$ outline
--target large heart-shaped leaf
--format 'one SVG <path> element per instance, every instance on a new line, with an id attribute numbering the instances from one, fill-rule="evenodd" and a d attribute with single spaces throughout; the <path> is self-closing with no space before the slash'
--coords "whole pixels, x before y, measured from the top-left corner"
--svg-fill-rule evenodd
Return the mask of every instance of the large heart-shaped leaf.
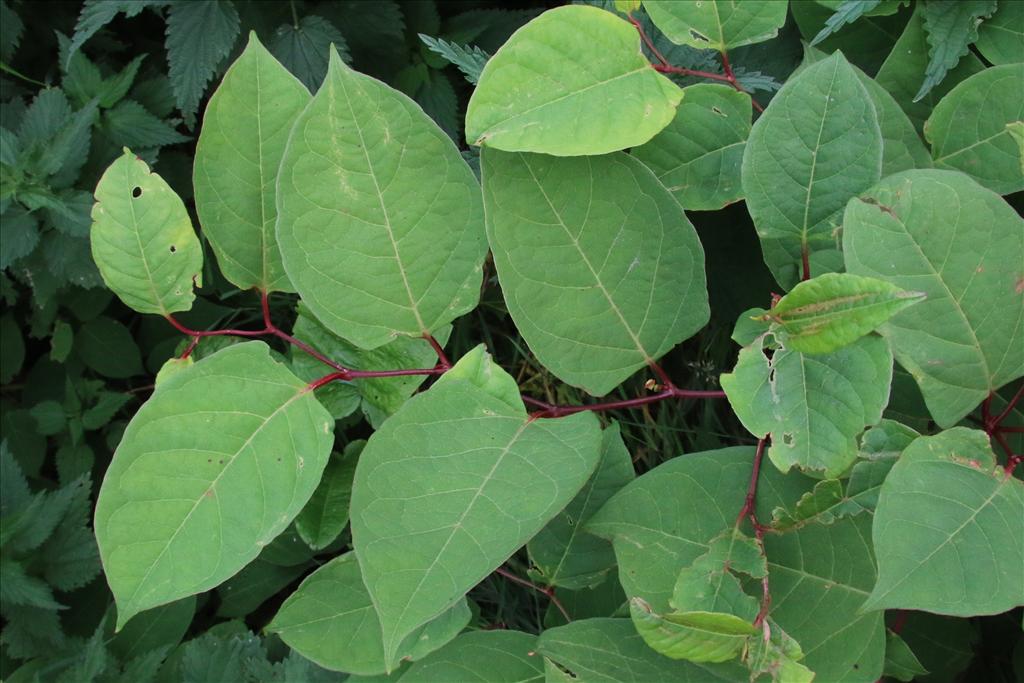
<path id="1" fill-rule="evenodd" d="M 118 606 L 118 627 L 140 611 L 213 588 L 243 568 L 290 523 L 311 496 L 320 479 L 332 446 L 333 419 L 309 392 L 306 385 L 269 356 L 269 348 L 260 341 L 233 345 L 165 379 L 130 422 L 104 479 L 97 502 L 95 528 L 105 573 Z"/>
<path id="2" fill-rule="evenodd" d="M 595 157 L 560 158 L 525 153 L 513 154 L 484 149 L 482 169 L 489 238 L 504 297 L 516 325 L 540 361 L 558 377 L 593 394 L 602 395 L 700 329 L 709 320 L 703 251 L 695 231 L 676 201 L 645 165 L 623 152 Z"/>
<path id="3" fill-rule="evenodd" d="M 400 678 L 405 683 L 436 683 L 442 681 L 486 681 L 490 683 L 541 683 L 545 680 L 543 660 L 536 655 L 537 636 L 513 630 L 469 631 L 460 635 L 444 647 L 416 663 Z"/>
<path id="4" fill-rule="evenodd" d="M 775 0 L 744 0 L 740 2 L 733 0 L 644 0 L 643 5 L 657 27 L 674 43 L 701 49 L 713 49 L 721 52 L 736 47 L 765 41 L 774 37 L 785 22 L 788 3 Z"/>

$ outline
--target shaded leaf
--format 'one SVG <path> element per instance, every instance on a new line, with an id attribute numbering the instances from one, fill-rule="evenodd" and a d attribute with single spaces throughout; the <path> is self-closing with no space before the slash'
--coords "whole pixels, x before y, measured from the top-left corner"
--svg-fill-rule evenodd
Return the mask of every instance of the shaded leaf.
<path id="1" fill-rule="evenodd" d="M 350 62 L 351 58 L 348 53 L 345 38 L 329 20 L 317 15 L 305 15 L 297 24 L 285 23 L 276 30 L 270 45 L 270 52 L 310 91 L 316 91 L 320 86 L 328 70 L 331 44 L 337 50 L 341 58 L 346 62 Z M 285 133 L 291 126 L 284 126 Z"/>
<path id="2" fill-rule="evenodd" d="M 926 68 L 924 81 L 914 98 L 915 102 L 920 101 L 927 93 L 944 79 L 948 71 L 957 65 L 961 57 L 968 53 L 969 47 L 978 37 L 978 26 L 984 18 L 991 16 L 995 12 L 997 5 L 996 0 L 958 0 L 954 2 L 933 0 L 922 4 L 922 17 L 929 47 L 929 60 Z"/>
<path id="3" fill-rule="evenodd" d="M 187 122 L 191 127 L 201 98 L 222 60 L 230 53 L 239 32 L 239 17 L 233 3 L 225 0 L 190 0 L 171 3 L 166 25 L 166 45 L 169 67 L 168 73 L 178 106 L 184 115 Z"/>

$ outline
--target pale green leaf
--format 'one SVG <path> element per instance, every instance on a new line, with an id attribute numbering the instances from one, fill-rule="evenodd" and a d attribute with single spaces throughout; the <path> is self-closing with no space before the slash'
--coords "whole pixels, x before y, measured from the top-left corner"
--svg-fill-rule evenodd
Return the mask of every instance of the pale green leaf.
<path id="1" fill-rule="evenodd" d="M 995 12 L 997 5 L 996 0 L 975 0 L 937 1 L 922 2 L 921 10 L 929 48 L 929 59 L 925 72 L 924 80 L 914 98 L 915 102 L 920 101 L 930 90 L 943 81 L 948 71 L 956 66 L 962 56 L 969 53 L 969 45 L 978 38 L 978 27 L 982 20 L 990 16 Z"/>
<path id="2" fill-rule="evenodd" d="M 704 326 L 709 316 L 702 249 L 696 233 L 676 201 L 641 162 L 624 153 L 593 157 L 558 158 L 544 155 L 514 154 L 485 149 L 481 157 L 489 239 L 505 301 L 518 329 L 540 361 L 558 377 L 595 395 L 605 395 L 637 370 L 654 361 Z"/>
<path id="3" fill-rule="evenodd" d="M 710 612 L 686 612 L 661 615 L 653 613 L 649 605 L 639 598 L 633 598 L 630 603 L 631 614 L 634 624 L 646 643 L 654 650 L 672 659 L 682 659 L 699 663 L 705 662 L 720 663 L 736 658 L 746 645 L 751 635 L 759 633 L 758 629 L 748 622 L 731 614 Z"/>
<path id="4" fill-rule="evenodd" d="M 306 658 L 326 668 L 362 675 L 374 675 L 384 673 L 386 669 L 380 622 L 362 579 L 355 553 L 347 553 L 327 563 L 305 579 L 285 602 L 266 629 L 279 635 L 285 643 Z M 417 659 L 447 643 L 469 622 L 470 611 L 465 600 L 460 600 L 445 613 L 409 635 L 400 645 L 399 656 Z"/>
<path id="5" fill-rule="evenodd" d="M 742 349 L 734 371 L 721 376 L 721 383 L 735 412 L 748 431 L 761 438 L 772 435 L 768 457 L 784 473 L 795 465 L 803 469 L 823 471 L 828 478 L 840 475 L 856 460 L 858 453 L 856 437 L 868 426 L 877 423 L 888 400 L 893 364 L 892 353 L 884 339 L 871 335 L 829 354 L 808 355 L 786 349 L 776 350 L 770 359 L 765 354 L 764 337 Z"/>
<path id="6" fill-rule="evenodd" d="M 292 521 L 315 490 L 331 449 L 333 420 L 302 383 L 283 366 L 270 359 L 268 347 L 257 341 L 231 346 L 166 379 L 132 419 L 108 469 L 97 502 L 95 526 L 105 573 L 118 605 L 118 627 L 140 611 L 213 588 L 245 566 Z"/>
<path id="7" fill-rule="evenodd" d="M 996 65 L 1024 62 L 1024 3 L 1016 2 L 1012 0 L 999 1 L 996 12 L 979 26 L 977 39 L 975 46 L 985 59 Z"/>
<path id="8" fill-rule="evenodd" d="M 720 52 L 744 45 L 761 42 L 774 38 L 785 22 L 788 3 L 775 0 L 744 0 L 740 3 L 733 0 L 644 0 L 643 5 L 657 27 L 674 43 L 701 49 L 712 49 Z"/>
<path id="9" fill-rule="evenodd" d="M 604 540 L 583 532 L 583 527 L 593 514 L 617 491 L 631 481 L 635 477 L 631 457 L 622 440 L 618 423 L 614 423 L 603 431 L 600 460 L 597 469 L 584 487 L 567 507 L 563 510 L 528 543 L 530 558 L 534 566 L 530 573 L 534 580 L 545 585 L 576 589 L 591 587 L 601 582 L 615 566 L 615 557 L 611 545 Z"/>
<path id="10" fill-rule="evenodd" d="M 753 622 L 759 611 L 759 605 L 756 599 L 744 592 L 736 572 L 741 572 L 753 578 L 763 578 L 767 573 L 765 559 L 754 539 L 746 536 L 735 528 L 721 534 L 710 541 L 708 552 L 696 559 L 692 564 L 681 571 L 674 587 L 670 603 L 677 612 L 692 612 L 697 611 L 726 613 L 740 617 L 748 623 Z"/>
<path id="11" fill-rule="evenodd" d="M 570 5 L 549 10 L 518 30 L 487 63 L 467 108 L 466 137 L 469 143 L 507 151 L 536 152 L 561 156 L 602 154 L 644 144 L 670 122 L 682 97 L 682 91 L 667 78 L 653 70 L 641 52 L 639 35 L 629 23 L 612 13 L 592 6 Z"/>
<path id="12" fill-rule="evenodd" d="M 985 432 L 958 427 L 933 436 L 919 437 L 905 450 L 883 484 L 873 527 L 873 538 L 879 561 L 879 579 L 863 609 L 903 608 L 957 616 L 997 614 L 1024 603 L 1024 586 L 1019 569 L 1024 565 L 1024 484 L 998 466 Z"/>
<path id="13" fill-rule="evenodd" d="M 767 619 L 768 638 L 763 637 L 751 639 L 743 655 L 743 661 L 749 667 L 752 680 L 756 680 L 761 674 L 768 674 L 776 683 L 811 683 L 815 678 L 815 673 L 799 662 L 805 656 L 799 644 L 780 627 L 774 620 Z"/>
<path id="14" fill-rule="evenodd" d="M 632 154 L 648 166 L 685 209 L 695 210 L 715 210 L 742 199 L 740 170 L 743 152 L 751 127 L 751 96 L 721 84 L 698 84 L 684 88 L 684 98 L 673 121 L 649 142 L 632 150 Z"/>
<path id="15" fill-rule="evenodd" d="M 202 250 L 182 201 L 163 179 L 150 171 L 146 163 L 125 149 L 124 154 L 107 168 L 96 189 L 96 203 L 92 212 L 91 244 L 93 257 L 105 282 L 125 304 L 139 312 L 165 315 L 190 309 L 194 298 L 193 286 L 201 284 Z"/>
<path id="16" fill-rule="evenodd" d="M 853 68 L 839 52 L 807 68 L 786 83 L 753 127 L 742 161 L 742 183 L 749 210 L 762 243 L 765 259 L 779 283 L 787 290 L 800 280 L 801 255 L 805 252 L 811 256 L 812 274 L 821 274 L 815 258 L 829 263 L 828 271 L 842 269 L 837 230 L 846 200 L 877 182 L 881 173 L 883 140 L 873 103 Z"/>
<path id="17" fill-rule="evenodd" d="M 393 667 L 403 638 L 459 601 L 466 592 L 494 570 L 565 507 L 585 484 L 598 463 L 601 436 L 595 416 L 582 413 L 558 420 L 531 419 L 523 405 L 509 405 L 504 387 L 515 381 L 498 367 L 485 382 L 478 372 L 468 377 L 458 369 L 486 352 L 479 346 L 425 392 L 412 398 L 371 437 L 360 458 L 352 493 L 352 534 L 365 582 L 381 620 L 387 663 Z"/>
<path id="18" fill-rule="evenodd" d="M 320 550 L 330 545 L 341 533 L 348 522 L 352 483 L 359 454 L 366 443 L 363 441 L 354 441 L 347 445 L 342 454 L 334 453 L 326 466 L 322 479 L 313 495 L 295 520 L 296 529 L 301 538 L 314 550 Z"/>
<path id="19" fill-rule="evenodd" d="M 836 351 L 871 332 L 901 310 L 924 298 L 922 292 L 907 292 L 885 281 L 842 273 L 828 273 L 797 284 L 791 292 L 781 298 L 765 315 L 773 324 L 785 349 L 808 354 L 821 354 Z"/>
<path id="20" fill-rule="evenodd" d="M 412 665 L 401 679 L 402 683 L 436 683 L 442 681 L 465 683 L 542 683 L 545 679 L 543 660 L 536 652 L 537 636 L 513 630 L 484 630 L 464 633 L 439 650 Z"/>
<path id="21" fill-rule="evenodd" d="M 362 348 L 376 348 L 400 334 L 418 336 L 438 329 L 476 306 L 479 295 L 482 263 L 486 246 L 478 182 L 449 139 L 408 97 L 369 77 L 350 70 L 334 52 L 326 81 L 296 122 L 279 171 L 277 236 L 287 274 L 309 308 L 328 329 Z"/>
<path id="22" fill-rule="evenodd" d="M 260 43 L 255 33 L 251 33 L 246 48 L 228 71 L 206 107 L 194 162 L 194 181 L 196 208 L 205 236 L 209 239 L 225 277 L 241 289 L 254 287 L 263 291 L 293 291 L 282 265 L 275 232 L 277 216 L 275 192 L 278 169 L 293 123 L 309 101 L 310 93 Z"/>
<path id="23" fill-rule="evenodd" d="M 1021 296 L 1021 255 L 1024 251 L 1024 221 L 1002 198 L 960 173 L 937 170 L 916 170 L 893 175 L 847 205 L 842 238 L 849 272 L 879 278 L 900 287 L 926 292 L 926 300 L 901 312 L 879 329 L 890 341 L 897 361 L 915 377 L 934 420 L 942 427 L 951 427 L 996 389 L 1024 374 L 1024 300 Z"/>
<path id="24" fill-rule="evenodd" d="M 925 136 L 931 143 L 936 167 L 962 171 L 986 187 L 1002 195 L 1024 190 L 1024 138 L 1020 131 L 1024 130 L 1024 98 L 1020 95 L 1024 82 L 1024 64 L 1011 64 L 990 68 L 961 82 L 939 101 L 925 125 Z"/>

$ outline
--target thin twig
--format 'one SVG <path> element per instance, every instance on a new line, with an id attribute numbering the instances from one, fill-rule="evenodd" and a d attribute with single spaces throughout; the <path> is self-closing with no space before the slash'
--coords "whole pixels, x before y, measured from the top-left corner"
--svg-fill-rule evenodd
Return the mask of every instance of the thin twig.
<path id="1" fill-rule="evenodd" d="M 543 594 L 548 597 L 550 601 L 561 613 L 567 622 L 572 622 L 572 618 L 559 599 L 555 596 L 555 589 L 552 587 L 545 588 L 519 577 L 502 567 L 498 567 L 494 572 L 509 580 L 532 589 Z"/>

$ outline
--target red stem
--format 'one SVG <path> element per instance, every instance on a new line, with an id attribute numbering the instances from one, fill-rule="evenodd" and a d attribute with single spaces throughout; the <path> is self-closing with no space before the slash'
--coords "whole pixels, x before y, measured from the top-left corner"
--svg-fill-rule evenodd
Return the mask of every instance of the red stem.
<path id="1" fill-rule="evenodd" d="M 754 458 L 751 476 L 743 506 L 736 519 L 735 526 L 738 527 L 742 524 L 743 520 L 754 515 L 754 509 L 760 469 L 766 443 L 766 439 L 763 438 L 758 441 Z"/>
<path id="2" fill-rule="evenodd" d="M 803 244 L 801 249 L 802 269 L 802 282 L 811 279 L 811 272 L 809 258 L 809 248 L 807 244 Z"/>
<path id="3" fill-rule="evenodd" d="M 635 27 L 643 41 L 662 66 L 669 66 L 669 64 L 665 57 L 657 49 L 646 33 L 639 21 L 634 18 L 631 14 L 627 14 L 628 19 L 633 26 Z"/>
<path id="4" fill-rule="evenodd" d="M 992 427 L 999 427 L 1004 419 L 1006 418 L 1018 403 L 1024 394 L 1024 383 L 1018 389 L 1014 396 L 1010 400 L 1002 412 L 991 421 Z M 983 402 L 983 411 L 987 412 L 988 406 Z M 989 402 L 991 399 L 990 395 Z"/>
<path id="5" fill-rule="evenodd" d="M 577 405 L 557 405 L 549 404 L 533 399 L 523 399 L 541 409 L 532 415 L 533 418 L 555 418 L 587 411 L 597 412 L 611 410 L 632 408 L 672 398 L 692 398 L 696 399 L 719 398 L 724 398 L 726 394 L 722 391 L 702 390 L 685 390 L 670 386 L 657 393 L 635 398 L 591 404 Z"/>
<path id="6" fill-rule="evenodd" d="M 545 588 L 519 577 L 502 567 L 498 567 L 494 572 L 511 581 L 530 588 L 547 596 L 552 604 L 557 608 L 568 622 L 572 621 L 571 617 L 560 600 L 556 597 L 554 587 Z"/>
<path id="7" fill-rule="evenodd" d="M 894 621 L 890 629 L 893 633 L 898 634 L 901 632 L 905 625 L 909 615 L 909 610 L 901 609 L 896 611 Z"/>
<path id="8" fill-rule="evenodd" d="M 438 340 L 429 333 L 424 333 L 423 336 L 432 347 L 438 358 L 439 366 L 444 368 L 445 370 L 450 369 L 452 365 Z"/>
<path id="9" fill-rule="evenodd" d="M 756 515 L 755 504 L 760 471 L 766 443 L 766 439 L 761 438 L 758 442 L 754 457 L 748 489 L 744 500 L 744 504 L 736 518 L 735 527 L 739 528 L 745 519 L 749 519 L 753 527 L 756 541 L 762 555 L 767 556 L 764 544 L 765 527 L 760 524 Z M 762 578 L 762 595 L 760 609 L 754 621 L 754 626 L 763 626 L 766 638 L 769 637 L 768 627 L 765 621 L 769 612 L 771 601 L 769 579 L 767 575 Z"/>

